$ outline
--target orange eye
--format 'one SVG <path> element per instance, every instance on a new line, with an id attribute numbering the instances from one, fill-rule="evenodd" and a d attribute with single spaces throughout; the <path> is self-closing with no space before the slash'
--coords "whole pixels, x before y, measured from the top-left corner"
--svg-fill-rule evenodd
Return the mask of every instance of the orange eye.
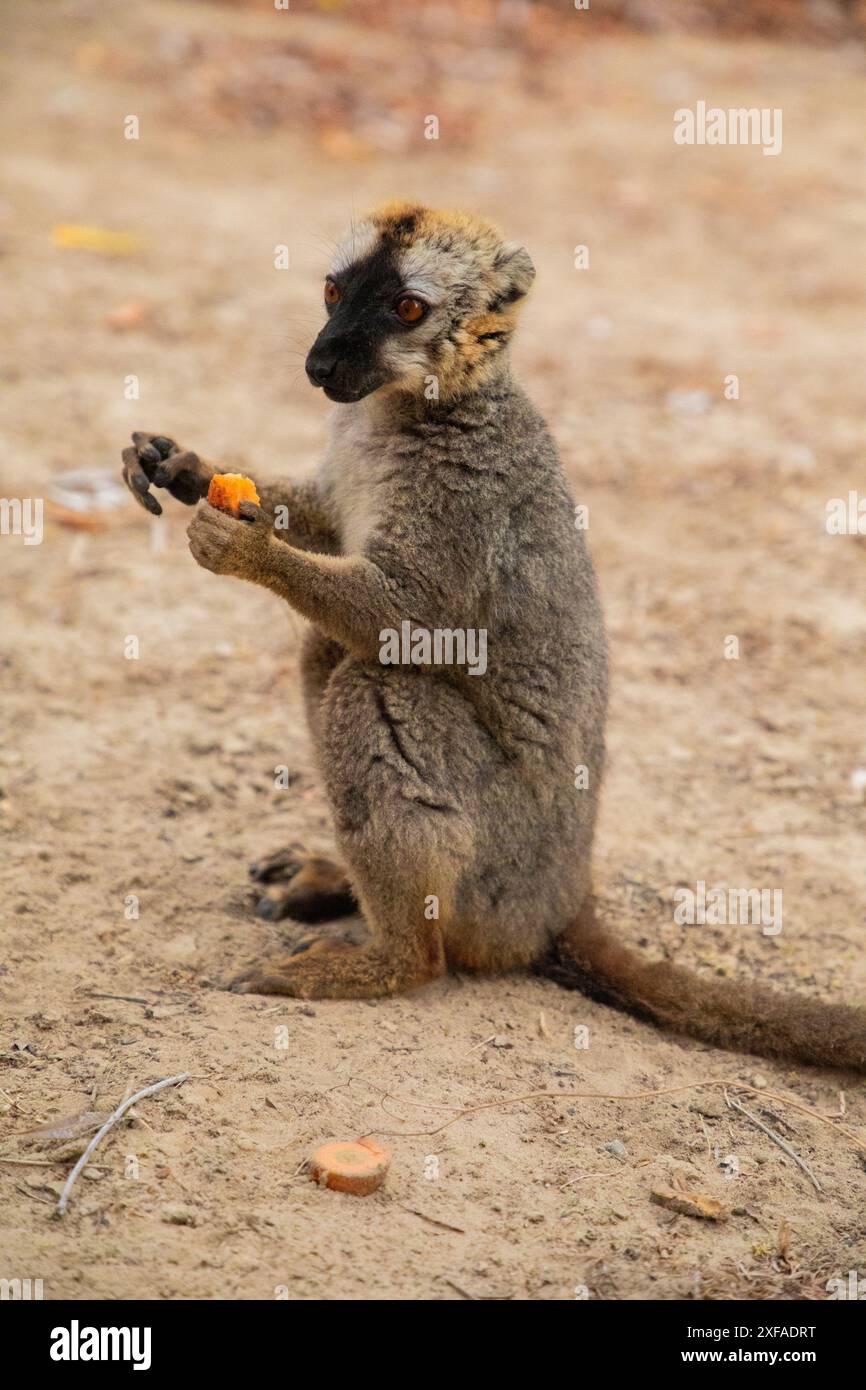
<path id="1" fill-rule="evenodd" d="M 410 324 L 416 323 L 424 317 L 427 307 L 423 302 L 411 296 L 405 296 L 397 302 L 396 311 L 401 320 L 405 323 Z"/>
<path id="2" fill-rule="evenodd" d="M 341 297 L 340 290 L 333 280 L 329 279 L 325 281 L 324 290 L 324 299 L 327 304 L 332 305 L 337 303 Z"/>

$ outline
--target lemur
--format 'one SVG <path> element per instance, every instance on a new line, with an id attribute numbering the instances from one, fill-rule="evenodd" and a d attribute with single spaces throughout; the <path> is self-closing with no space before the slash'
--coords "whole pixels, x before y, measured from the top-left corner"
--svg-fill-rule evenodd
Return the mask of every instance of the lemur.
<path id="1" fill-rule="evenodd" d="M 448 970 L 503 972 L 526 967 L 669 1029 L 744 1051 L 866 1070 L 866 1010 L 780 994 L 755 985 L 699 976 L 624 947 L 602 930 L 593 911 L 589 866 L 603 772 L 608 679 L 606 637 L 594 571 L 551 435 L 511 372 L 509 348 L 518 312 L 536 274 L 528 253 L 480 217 L 394 202 L 371 213 L 340 245 L 324 284 L 326 321 L 306 358 L 306 375 L 337 407 L 325 461 L 310 481 L 257 482 L 261 505 L 243 504 L 238 518 L 203 503 L 215 466 L 163 436 L 137 432 L 123 455 L 125 479 L 139 502 L 154 515 L 162 511 L 151 484 L 198 508 L 188 528 L 190 550 L 201 567 L 264 586 L 309 621 L 301 662 L 306 715 L 332 810 L 340 865 L 293 847 L 253 866 L 255 879 L 282 887 L 261 910 L 300 923 L 285 955 L 250 966 L 230 984 L 235 991 L 306 998 L 369 998 L 423 985 Z M 472 630 L 487 633 L 487 670 L 431 659 L 384 662 L 385 634 L 419 636 Z"/>

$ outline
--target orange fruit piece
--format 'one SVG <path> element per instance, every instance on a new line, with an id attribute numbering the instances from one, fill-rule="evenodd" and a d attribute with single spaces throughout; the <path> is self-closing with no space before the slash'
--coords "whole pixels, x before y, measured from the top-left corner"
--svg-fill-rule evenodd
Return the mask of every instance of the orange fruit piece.
<path id="1" fill-rule="evenodd" d="M 258 505 L 260 501 L 254 482 L 242 474 L 215 474 L 210 481 L 207 497 L 209 504 L 219 509 L 230 513 L 235 516 L 239 516 L 239 506 L 241 502 L 248 501 Z"/>
<path id="2" fill-rule="evenodd" d="M 368 1138 L 355 1141 L 338 1141 L 326 1143 L 315 1150 L 310 1159 L 310 1177 L 322 1186 L 359 1196 L 368 1195 L 380 1187 L 390 1167 L 391 1155 L 389 1151 Z"/>

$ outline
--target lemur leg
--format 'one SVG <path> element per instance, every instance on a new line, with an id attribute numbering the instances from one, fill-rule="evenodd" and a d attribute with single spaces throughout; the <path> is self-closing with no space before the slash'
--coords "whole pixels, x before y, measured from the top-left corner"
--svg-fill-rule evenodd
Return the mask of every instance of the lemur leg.
<path id="1" fill-rule="evenodd" d="M 357 902 L 344 869 L 329 859 L 310 853 L 296 843 L 262 858 L 250 867 L 250 876 L 257 884 L 278 885 L 261 898 L 256 909 L 258 915 L 268 920 L 277 920 L 287 917 L 306 923 L 319 923 L 357 912 Z M 305 636 L 301 667 L 307 718 L 317 751 L 321 736 L 320 708 L 327 684 L 335 668 L 346 655 L 345 650 L 313 628 Z"/>
<path id="2" fill-rule="evenodd" d="M 301 680 L 307 721 L 317 754 L 321 750 L 322 730 L 321 708 L 328 684 L 336 668 L 347 656 L 346 649 L 339 643 L 327 637 L 314 626 L 306 631 L 301 658 Z"/>
<path id="3" fill-rule="evenodd" d="M 466 779 L 453 777 L 454 763 L 477 762 L 483 754 L 483 735 L 464 700 L 451 687 L 416 672 L 347 660 L 331 675 L 322 704 L 322 754 L 338 840 L 372 940 L 361 948 L 327 939 L 313 940 L 306 949 L 246 970 L 232 984 L 240 992 L 277 993 L 306 998 L 365 998 L 392 993 L 431 981 L 445 971 L 445 931 L 454 924 L 460 877 L 472 859 L 474 836 L 472 808 L 456 799 L 452 786 L 467 785 Z"/>

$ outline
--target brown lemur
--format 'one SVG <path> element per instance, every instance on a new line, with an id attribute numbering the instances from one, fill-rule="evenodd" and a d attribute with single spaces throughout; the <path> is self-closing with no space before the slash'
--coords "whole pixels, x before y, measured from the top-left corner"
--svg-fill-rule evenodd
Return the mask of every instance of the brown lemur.
<path id="1" fill-rule="evenodd" d="M 291 848 L 254 866 L 255 878 L 285 886 L 262 910 L 325 926 L 294 939 L 293 950 L 247 969 L 232 984 L 237 991 L 310 997 L 365 998 L 417 986 L 453 968 L 499 972 L 527 967 L 670 1029 L 736 1049 L 866 1070 L 866 1011 L 773 992 L 755 985 L 697 976 L 665 961 L 651 962 L 607 936 L 592 913 L 590 857 L 602 778 L 608 676 L 605 633 L 593 568 L 549 431 L 510 373 L 509 346 L 519 307 L 535 276 L 529 254 L 480 217 L 391 203 L 358 224 L 340 248 L 325 282 L 326 321 L 306 360 L 308 379 L 338 405 L 325 461 L 312 481 L 259 483 L 261 507 L 244 506 L 239 519 L 201 503 L 188 529 L 191 552 L 201 567 L 265 586 L 310 621 L 301 667 L 308 720 L 332 810 L 342 867 Z M 124 454 L 124 476 L 142 506 L 160 512 L 151 484 L 192 505 L 204 497 L 215 467 L 163 437 L 139 433 Z M 461 662 L 460 635 L 486 635 L 485 661 Z"/>

